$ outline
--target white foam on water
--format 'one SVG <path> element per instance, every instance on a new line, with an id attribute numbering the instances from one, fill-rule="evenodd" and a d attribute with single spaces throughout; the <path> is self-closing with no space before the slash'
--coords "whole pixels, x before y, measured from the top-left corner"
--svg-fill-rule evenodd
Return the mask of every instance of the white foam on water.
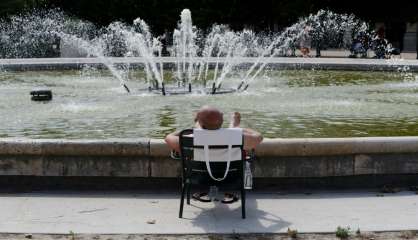
<path id="1" fill-rule="evenodd" d="M 96 105 L 91 105 L 84 103 L 83 103 L 69 102 L 71 103 L 61 104 L 61 109 L 64 111 L 68 112 L 77 113 L 89 111 L 93 112 L 98 110 L 102 108 L 101 107 Z"/>

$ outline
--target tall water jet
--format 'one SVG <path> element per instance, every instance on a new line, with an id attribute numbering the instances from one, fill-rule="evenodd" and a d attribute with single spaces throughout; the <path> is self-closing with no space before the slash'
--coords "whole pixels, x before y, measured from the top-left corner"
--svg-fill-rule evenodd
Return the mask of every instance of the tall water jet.
<path id="1" fill-rule="evenodd" d="M 129 50 L 138 54 L 138 56 L 143 57 L 145 61 L 144 61 L 147 77 L 154 81 L 154 85 L 153 88 L 158 89 L 163 85 L 163 80 L 161 68 L 161 62 L 160 64 L 160 68 L 157 67 L 155 60 L 154 52 L 157 51 L 157 53 L 161 55 L 162 48 L 161 43 L 158 38 L 153 38 L 148 25 L 144 20 L 137 18 L 134 22 L 134 31 L 126 31 L 125 34 L 127 35 L 126 39 L 127 45 Z"/>
<path id="2" fill-rule="evenodd" d="M 103 41 L 100 39 L 95 40 L 97 41 L 90 42 L 76 36 L 63 33 L 64 32 L 57 32 L 57 34 L 62 39 L 60 40 L 74 47 L 81 49 L 86 52 L 88 56 L 93 56 L 100 60 L 101 63 L 106 66 L 113 76 L 119 80 L 121 86 L 130 94 L 130 90 L 126 84 L 125 80 L 123 76 L 123 72 L 118 70 L 114 65 L 110 58 L 106 57 L 103 51 Z"/>
<path id="3" fill-rule="evenodd" d="M 179 23 L 177 29 L 174 30 L 173 37 L 173 56 L 179 59 L 176 62 L 177 73 L 177 77 L 178 81 L 185 85 L 187 84 L 190 89 L 193 78 L 195 71 L 196 64 L 194 59 L 197 55 L 197 50 L 198 48 L 196 44 L 197 34 L 196 26 L 195 28 L 192 23 L 191 13 L 189 9 L 184 9 L 181 13 L 181 18 Z"/>

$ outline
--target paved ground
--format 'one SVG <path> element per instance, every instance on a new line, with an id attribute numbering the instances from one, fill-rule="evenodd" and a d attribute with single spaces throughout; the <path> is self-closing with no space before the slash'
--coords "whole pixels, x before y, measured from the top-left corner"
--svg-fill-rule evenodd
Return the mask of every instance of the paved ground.
<path id="1" fill-rule="evenodd" d="M 92 192 L 88 193 L 72 192 L 58 193 L 46 192 L 18 194 L 0 193 L 0 232 L 27 233 L 67 233 L 71 231 L 77 233 L 102 233 L 113 234 L 118 233 L 157 234 L 236 233 L 275 233 L 286 232 L 288 228 L 296 229 L 300 232 L 334 232 L 337 226 L 350 226 L 352 230 L 359 228 L 363 231 L 402 230 L 418 229 L 418 195 L 413 192 L 406 191 L 393 194 L 383 194 L 371 191 L 367 192 L 340 192 L 301 194 L 267 193 L 250 193 L 248 197 L 248 219 L 242 220 L 240 214 L 240 204 L 225 205 L 220 203 L 204 203 L 193 201 L 191 206 L 185 206 L 184 219 L 178 219 L 178 206 L 179 202 L 177 194 L 135 193 L 120 193 L 110 192 L 104 193 Z"/>
<path id="2" fill-rule="evenodd" d="M 350 51 L 346 50 L 331 49 L 329 50 L 322 50 L 321 53 L 321 57 L 336 57 L 336 58 L 340 57 L 345 58 L 349 56 L 350 55 Z M 417 59 L 417 53 L 401 53 L 401 55 L 397 55 L 393 56 L 396 58 L 409 59 Z M 370 58 L 374 57 L 374 52 L 369 50 L 367 54 L 367 57 Z M 315 51 L 314 49 L 310 51 L 310 56 L 315 56 Z M 298 51 L 295 53 L 299 56 L 302 54 Z"/>
<path id="3" fill-rule="evenodd" d="M 153 235 L 143 234 L 79 234 L 76 233 L 63 235 L 59 234 L 14 234 L 0 233 L 0 240 L 27 240 L 28 238 L 36 240 L 175 240 L 179 239 L 186 240 L 289 240 L 293 239 L 304 240 L 342 240 L 337 237 L 335 233 L 302 233 L 296 234 L 296 238 L 289 237 L 289 234 L 189 234 L 185 235 L 181 234 L 170 235 L 164 234 Z M 397 231 L 395 232 L 360 232 L 359 234 L 352 232 L 347 240 L 403 240 L 407 239 L 414 240 L 418 240 L 418 236 L 416 231 Z"/>

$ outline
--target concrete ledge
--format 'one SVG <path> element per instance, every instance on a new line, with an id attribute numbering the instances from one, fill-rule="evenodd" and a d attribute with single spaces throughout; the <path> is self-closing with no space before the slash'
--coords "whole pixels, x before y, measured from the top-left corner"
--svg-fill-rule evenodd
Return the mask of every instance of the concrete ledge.
<path id="1" fill-rule="evenodd" d="M 170 155 L 170 150 L 163 139 L 150 139 L 150 156 L 157 157 L 166 157 Z"/>
<path id="2" fill-rule="evenodd" d="M 0 139 L 0 176 L 50 176 L 83 177 L 91 176 L 114 177 L 175 178 L 180 176 L 181 162 L 169 158 L 169 150 L 162 139 L 135 139 L 79 140 Z M 345 177 L 365 175 L 387 175 L 418 174 L 418 137 L 370 137 L 366 138 L 266 139 L 256 151 L 257 158 L 253 165 L 254 169 L 254 176 L 258 178 L 306 178 Z"/>
<path id="3" fill-rule="evenodd" d="M 116 158 L 113 156 L 61 156 L 51 155 L 47 156 L 33 155 L 2 155 L 0 158 L 0 176 L 14 176 L 18 175 L 23 176 L 93 176 L 120 177 L 149 177 L 149 160 L 140 156 L 138 157 L 120 156 Z"/>
<path id="4" fill-rule="evenodd" d="M 150 177 L 156 178 L 173 177 L 179 177 L 181 172 L 181 162 L 172 159 L 166 156 L 170 156 L 170 151 L 165 143 L 163 139 L 151 139 L 150 144 Z"/>
<path id="5" fill-rule="evenodd" d="M 150 139 L 143 138 L 135 139 L 125 139 L 89 140 L 74 140 L 52 139 L 5 139 L 0 138 L 0 155 L 54 155 L 77 156 L 136 156 L 140 155 L 145 156 L 149 155 L 149 147 Z"/>
<path id="6" fill-rule="evenodd" d="M 257 156 L 312 156 L 335 155 L 357 154 L 370 153 L 393 153 L 414 152 L 418 152 L 418 137 L 364 137 L 360 138 L 312 138 L 290 139 L 265 139 L 257 150 Z"/>

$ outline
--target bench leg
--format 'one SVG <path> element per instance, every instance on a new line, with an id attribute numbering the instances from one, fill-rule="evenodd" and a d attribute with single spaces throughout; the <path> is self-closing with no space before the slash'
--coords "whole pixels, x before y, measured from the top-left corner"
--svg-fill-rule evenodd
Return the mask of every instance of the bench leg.
<path id="1" fill-rule="evenodd" d="M 182 218 L 183 214 L 184 201 L 185 189 L 186 191 L 185 186 L 185 184 L 183 183 L 182 182 L 181 193 L 180 207 L 179 214 L 179 218 Z"/>
<path id="2" fill-rule="evenodd" d="M 246 195 L 245 190 L 241 190 L 241 196 L 242 212 L 242 218 L 245 219 L 246 217 Z"/>
<path id="3" fill-rule="evenodd" d="M 186 184 L 187 188 L 187 204 L 190 205 L 191 193 L 191 183 L 190 182 Z"/>

